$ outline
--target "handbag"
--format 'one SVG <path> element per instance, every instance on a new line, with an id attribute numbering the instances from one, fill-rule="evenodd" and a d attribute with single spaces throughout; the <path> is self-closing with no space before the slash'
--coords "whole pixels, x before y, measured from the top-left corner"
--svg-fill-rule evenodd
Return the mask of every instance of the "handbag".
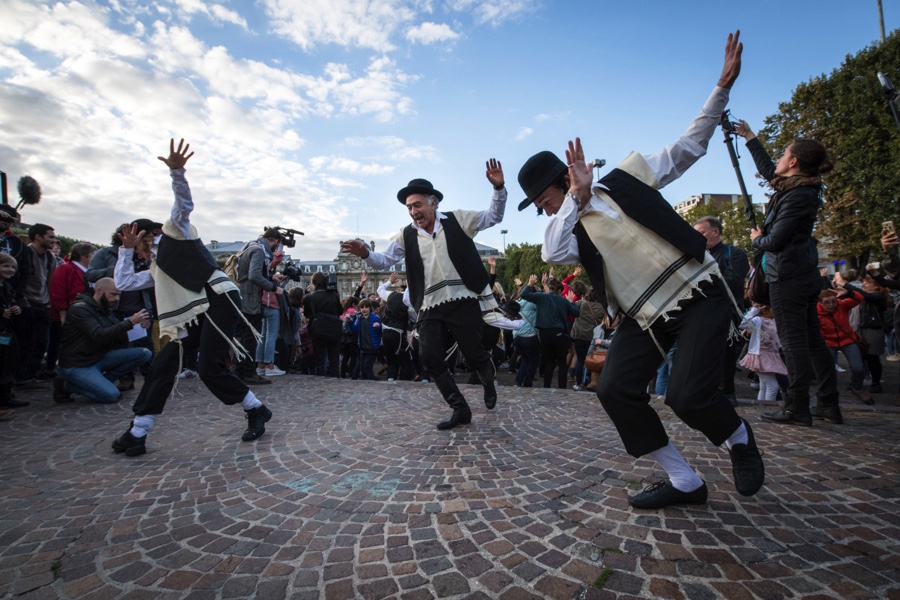
<path id="1" fill-rule="evenodd" d="M 763 263 L 764 252 L 760 252 L 754 261 L 753 270 L 750 275 L 747 285 L 747 296 L 750 301 L 762 305 L 770 305 L 769 285 L 765 278 L 765 274 L 762 263 Z"/>
<path id="2" fill-rule="evenodd" d="M 607 349 L 598 349 L 593 350 L 595 351 L 585 358 L 585 368 L 592 372 L 600 372 L 604 366 L 607 355 Z"/>

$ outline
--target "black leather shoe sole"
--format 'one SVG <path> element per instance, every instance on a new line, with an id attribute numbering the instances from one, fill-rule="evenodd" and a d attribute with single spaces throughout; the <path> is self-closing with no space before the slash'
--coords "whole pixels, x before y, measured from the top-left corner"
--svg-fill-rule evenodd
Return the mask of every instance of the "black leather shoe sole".
<path id="1" fill-rule="evenodd" d="M 708 490 L 705 482 L 697 489 L 690 492 L 684 492 L 674 488 L 670 481 L 661 481 L 647 487 L 644 491 L 628 499 L 629 504 L 635 508 L 650 509 L 659 509 L 674 504 L 706 504 L 708 496 Z"/>

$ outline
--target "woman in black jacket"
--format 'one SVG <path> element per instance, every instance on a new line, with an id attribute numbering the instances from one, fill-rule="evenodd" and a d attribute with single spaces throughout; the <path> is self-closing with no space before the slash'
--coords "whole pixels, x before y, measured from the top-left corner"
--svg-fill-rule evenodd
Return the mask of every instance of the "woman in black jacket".
<path id="1" fill-rule="evenodd" d="M 779 423 L 810 426 L 813 414 L 833 423 L 842 423 L 834 364 L 820 332 L 816 308 L 821 282 L 817 267 L 818 263 L 817 242 L 812 234 L 821 204 L 821 176 L 832 169 L 824 146 L 814 140 L 802 139 L 792 142 L 775 165 L 746 122 L 742 121 L 737 125 L 737 133 L 745 138 L 759 173 L 776 190 L 767 205 L 763 228 L 751 230 L 752 243 L 757 252 L 763 253 L 763 267 L 770 292 L 770 301 L 784 353 L 789 379 L 789 385 L 783 410 L 762 415 L 764 419 Z M 809 387 L 814 375 L 816 380 L 818 405 L 814 411 L 810 411 Z"/>

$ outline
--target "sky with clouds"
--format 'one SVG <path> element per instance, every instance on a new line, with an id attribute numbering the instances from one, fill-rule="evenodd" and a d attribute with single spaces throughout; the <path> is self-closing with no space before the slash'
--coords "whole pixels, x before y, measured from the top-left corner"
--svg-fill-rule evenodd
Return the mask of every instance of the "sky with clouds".
<path id="1" fill-rule="evenodd" d="M 516 212 L 522 193 L 515 176 L 527 157 L 544 149 L 562 154 L 568 139 L 581 135 L 588 157 L 605 158 L 611 168 L 631 150 L 650 154 L 676 139 L 699 110 L 719 76 L 727 32 L 739 28 L 745 45 L 743 71 L 731 94 L 730 108 L 756 128 L 787 99 L 797 84 L 837 68 L 843 60 L 879 39 L 877 0 L 610 1 L 490 0 L 178 0 L 89 2 L 4 0 L 0 5 L 0 169 L 8 174 L 10 202 L 17 202 L 16 181 L 29 174 L 44 188 L 41 204 L 24 208 L 24 221 L 49 223 L 62 235 L 104 243 L 119 223 L 141 217 L 164 219 L 173 201 L 166 169 L 155 157 L 167 151 L 169 137 L 185 138 L 196 152 L 187 169 L 197 208 L 192 219 L 206 242 L 254 239 L 265 226 L 281 225 L 305 231 L 291 255 L 302 260 L 334 258 L 340 240 L 359 236 L 381 248 L 409 220 L 395 193 L 413 178 L 427 178 L 444 193 L 443 210 L 486 208 L 492 191 L 484 175 L 485 161 L 496 156 L 503 165 L 511 197 L 503 224 L 478 235 L 479 242 L 500 248 L 506 243 L 541 242 L 544 222 L 531 211 Z M 720 134 L 715 135 L 708 155 L 663 192 L 672 204 L 698 193 L 738 193 L 738 186 Z M 900 0 L 883 0 L 887 32 L 900 24 Z M 756 194 L 749 154 L 742 153 L 743 175 Z M 900 64 L 888 74 L 900 83 Z"/>

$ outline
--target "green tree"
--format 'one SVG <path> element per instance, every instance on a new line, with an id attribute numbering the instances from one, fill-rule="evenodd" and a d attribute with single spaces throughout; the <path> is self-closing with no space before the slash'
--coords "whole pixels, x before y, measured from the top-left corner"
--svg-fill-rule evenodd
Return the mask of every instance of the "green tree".
<path id="1" fill-rule="evenodd" d="M 542 244 L 512 244 L 507 246 L 505 259 L 498 259 L 497 279 L 501 284 L 506 292 L 511 295 L 517 288 L 514 281 L 517 277 L 526 283 L 531 274 L 535 274 L 540 278 L 542 273 L 549 273 L 552 267 L 555 276 L 561 279 L 566 277 L 574 271 L 577 265 L 550 265 L 541 259 Z"/>
<path id="2" fill-rule="evenodd" d="M 815 138 L 826 146 L 835 169 L 825 176 L 824 197 L 826 201 L 815 234 L 823 243 L 819 251 L 822 259 L 847 258 L 855 268 L 865 263 L 871 250 L 880 247 L 881 222 L 898 217 L 898 192 L 900 185 L 900 132 L 885 101 L 883 91 L 877 78 L 877 72 L 883 72 L 894 81 L 900 81 L 900 30 L 893 32 L 885 41 L 866 48 L 853 56 L 848 55 L 842 65 L 829 75 L 821 75 L 797 86 L 790 101 L 780 103 L 778 112 L 767 117 L 759 137 L 774 159 L 797 138 Z"/>

